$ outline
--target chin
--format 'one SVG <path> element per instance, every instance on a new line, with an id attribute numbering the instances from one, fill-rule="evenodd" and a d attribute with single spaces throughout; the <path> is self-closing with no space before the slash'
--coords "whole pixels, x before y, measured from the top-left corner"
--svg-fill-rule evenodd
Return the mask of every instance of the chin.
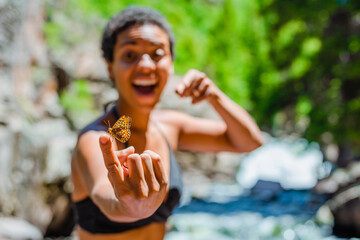
<path id="1" fill-rule="evenodd" d="M 153 97 L 137 97 L 137 99 L 132 103 L 137 106 L 133 106 L 136 107 L 142 110 L 142 109 L 146 111 L 150 111 L 155 108 L 156 104 L 159 102 L 159 98 Z"/>

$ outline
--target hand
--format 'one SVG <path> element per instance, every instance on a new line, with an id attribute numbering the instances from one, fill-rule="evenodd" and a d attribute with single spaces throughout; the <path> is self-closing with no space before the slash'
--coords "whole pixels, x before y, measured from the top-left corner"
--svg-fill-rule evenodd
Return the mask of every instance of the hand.
<path id="1" fill-rule="evenodd" d="M 108 177 L 112 185 L 116 197 L 120 202 L 125 215 L 136 218 L 143 218 L 151 215 L 160 206 L 164 199 L 168 188 L 168 179 L 166 175 L 165 170 L 159 155 L 154 152 L 147 150 L 140 155 L 135 153 L 135 149 L 131 147 L 119 151 L 115 151 L 111 148 L 112 143 L 108 135 L 102 135 L 99 139 L 101 150 L 103 154 L 105 164 L 108 171 Z"/>
<path id="2" fill-rule="evenodd" d="M 207 77 L 205 73 L 199 71 L 194 69 L 192 69 L 187 72 L 183 78 L 181 83 L 177 86 L 175 92 L 181 97 L 191 97 L 192 99 L 192 103 L 195 104 L 205 99 L 207 99 L 213 95 L 216 88 L 215 84 Z"/>

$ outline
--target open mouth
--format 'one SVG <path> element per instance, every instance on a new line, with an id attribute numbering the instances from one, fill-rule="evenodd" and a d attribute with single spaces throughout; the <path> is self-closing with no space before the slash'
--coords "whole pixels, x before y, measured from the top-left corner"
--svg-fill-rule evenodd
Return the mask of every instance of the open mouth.
<path id="1" fill-rule="evenodd" d="M 155 89 L 157 85 L 158 84 L 156 80 L 140 79 L 136 79 L 132 84 L 132 85 L 137 93 L 141 95 L 148 95 L 153 94 Z"/>

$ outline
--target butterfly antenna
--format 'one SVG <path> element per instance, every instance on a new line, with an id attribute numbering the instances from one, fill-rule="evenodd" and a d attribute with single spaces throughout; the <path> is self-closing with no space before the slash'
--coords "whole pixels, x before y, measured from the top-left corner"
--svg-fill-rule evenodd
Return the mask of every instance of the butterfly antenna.
<path id="1" fill-rule="evenodd" d="M 109 119 L 106 123 L 105 119 L 104 122 L 108 127 L 108 128 L 107 132 L 111 134 L 110 135 L 111 142 L 113 142 L 113 138 L 114 138 L 112 134 L 109 130 L 111 127 Z"/>

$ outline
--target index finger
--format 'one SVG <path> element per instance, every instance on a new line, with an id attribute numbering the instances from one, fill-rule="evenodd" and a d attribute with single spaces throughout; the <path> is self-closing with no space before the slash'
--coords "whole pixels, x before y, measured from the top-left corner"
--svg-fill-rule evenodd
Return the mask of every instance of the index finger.
<path id="1" fill-rule="evenodd" d="M 193 79 L 196 78 L 196 79 L 198 78 L 202 78 L 206 77 L 206 74 L 195 69 L 192 69 L 188 71 L 183 78 L 182 82 L 186 85 L 184 86 L 190 87 L 191 84 Z"/>
<path id="2" fill-rule="evenodd" d="M 200 84 L 202 80 L 206 77 L 206 74 L 197 70 L 191 70 L 186 73 L 183 79 L 184 88 L 182 94 L 185 96 L 189 96 L 191 95 L 191 91 Z"/>
<path id="3" fill-rule="evenodd" d="M 181 81 L 182 82 L 178 84 L 175 91 L 179 96 L 183 97 L 184 95 L 184 91 L 190 86 L 191 82 L 191 80 L 193 77 L 197 72 L 197 70 L 192 69 L 188 71 L 187 72 L 184 76 Z"/>
<path id="4" fill-rule="evenodd" d="M 112 143 L 109 135 L 103 135 L 99 136 L 99 142 L 100 146 L 103 156 L 105 165 L 111 177 L 121 181 L 123 181 L 123 171 L 119 161 L 115 153 L 112 148 Z"/>

